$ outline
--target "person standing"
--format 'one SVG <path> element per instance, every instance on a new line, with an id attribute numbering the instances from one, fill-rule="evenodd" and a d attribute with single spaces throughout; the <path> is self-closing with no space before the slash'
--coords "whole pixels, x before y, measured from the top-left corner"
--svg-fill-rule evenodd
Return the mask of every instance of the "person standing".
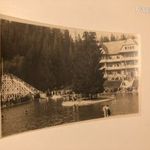
<path id="1" fill-rule="evenodd" d="M 111 111 L 110 110 L 109 105 L 104 105 L 103 108 L 104 117 L 109 117 L 111 115 Z"/>
<path id="2" fill-rule="evenodd" d="M 107 106 L 105 104 L 103 107 L 103 111 L 104 117 L 107 117 Z"/>
<path id="3" fill-rule="evenodd" d="M 106 115 L 107 117 L 111 116 L 111 112 L 109 106 L 110 105 L 106 105 Z"/>

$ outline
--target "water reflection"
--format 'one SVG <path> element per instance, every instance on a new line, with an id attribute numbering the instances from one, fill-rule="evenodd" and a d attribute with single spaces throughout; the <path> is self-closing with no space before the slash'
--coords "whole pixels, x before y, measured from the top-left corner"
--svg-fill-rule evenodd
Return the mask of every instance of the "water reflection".
<path id="1" fill-rule="evenodd" d="M 110 102 L 105 102 L 100 104 L 96 104 L 88 106 L 76 107 L 62 107 L 61 102 L 57 102 L 51 101 L 43 103 L 35 102 L 30 103 L 15 107 L 2 110 L 3 119 L 2 120 L 2 135 L 5 136 L 25 131 L 30 130 L 51 126 L 78 121 L 104 117 L 103 116 L 102 105 L 108 104 L 110 108 L 112 115 L 114 115 L 136 113 L 138 112 L 138 95 L 128 94 L 124 94 L 126 95 L 119 94 L 121 95 L 116 95 L 116 99 L 114 101 Z"/>

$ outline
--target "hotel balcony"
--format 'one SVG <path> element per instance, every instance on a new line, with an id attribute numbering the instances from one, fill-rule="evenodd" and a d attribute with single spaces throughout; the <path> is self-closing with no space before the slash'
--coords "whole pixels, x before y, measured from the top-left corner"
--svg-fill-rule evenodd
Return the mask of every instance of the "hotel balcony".
<path id="1" fill-rule="evenodd" d="M 116 74 L 111 74 L 105 73 L 104 77 L 108 79 L 106 80 L 124 80 L 125 78 L 129 78 L 129 76 L 133 79 L 137 79 L 138 77 L 138 73 L 131 77 L 130 75 L 126 74 L 118 74 L 120 73 Z"/>
<path id="2" fill-rule="evenodd" d="M 136 49 L 128 49 L 124 50 L 121 50 L 120 53 L 125 53 L 134 52 L 138 52 L 138 50 Z"/>
<path id="3" fill-rule="evenodd" d="M 102 63 L 107 63 L 116 62 L 129 61 L 136 60 L 140 59 L 136 56 L 134 57 L 125 57 L 121 58 L 107 59 L 103 59 L 99 62 Z"/>
<path id="4" fill-rule="evenodd" d="M 107 70 L 118 70 L 131 69 L 138 68 L 138 65 L 125 65 L 123 66 L 114 66 L 108 67 L 104 66 L 103 68 L 105 68 Z"/>
<path id="5" fill-rule="evenodd" d="M 124 61 L 130 61 L 135 60 L 139 60 L 139 57 L 137 56 L 133 57 L 124 57 Z"/>

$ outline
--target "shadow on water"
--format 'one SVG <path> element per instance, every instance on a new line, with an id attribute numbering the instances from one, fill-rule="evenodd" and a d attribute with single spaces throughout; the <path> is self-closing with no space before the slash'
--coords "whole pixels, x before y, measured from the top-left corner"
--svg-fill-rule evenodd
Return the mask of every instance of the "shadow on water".
<path id="1" fill-rule="evenodd" d="M 53 126 L 66 123 L 79 121 L 103 117 L 103 113 L 102 109 L 103 105 L 108 104 L 110 108 L 112 115 L 114 115 L 136 113 L 138 112 L 138 95 L 128 94 L 122 95 L 124 94 L 119 94 L 121 95 L 116 95 L 116 99 L 114 101 L 110 101 L 106 103 L 96 104 L 87 106 L 73 107 L 63 107 L 60 101 L 58 102 L 52 101 L 41 103 L 37 102 L 33 102 L 15 107 L 2 110 L 2 117 L 3 115 L 2 124 L 2 136 L 5 136 L 29 130 L 37 129 L 50 126 Z"/>

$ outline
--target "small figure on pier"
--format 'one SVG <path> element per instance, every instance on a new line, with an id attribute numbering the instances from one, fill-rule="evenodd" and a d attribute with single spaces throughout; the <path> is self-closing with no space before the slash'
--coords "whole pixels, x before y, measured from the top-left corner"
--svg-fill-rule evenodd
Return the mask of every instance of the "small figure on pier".
<path id="1" fill-rule="evenodd" d="M 109 105 L 104 105 L 103 108 L 104 117 L 109 117 L 111 115 L 111 111 L 110 110 Z"/>
<path id="2" fill-rule="evenodd" d="M 111 112 L 108 104 L 107 106 L 107 116 L 111 116 Z"/>

